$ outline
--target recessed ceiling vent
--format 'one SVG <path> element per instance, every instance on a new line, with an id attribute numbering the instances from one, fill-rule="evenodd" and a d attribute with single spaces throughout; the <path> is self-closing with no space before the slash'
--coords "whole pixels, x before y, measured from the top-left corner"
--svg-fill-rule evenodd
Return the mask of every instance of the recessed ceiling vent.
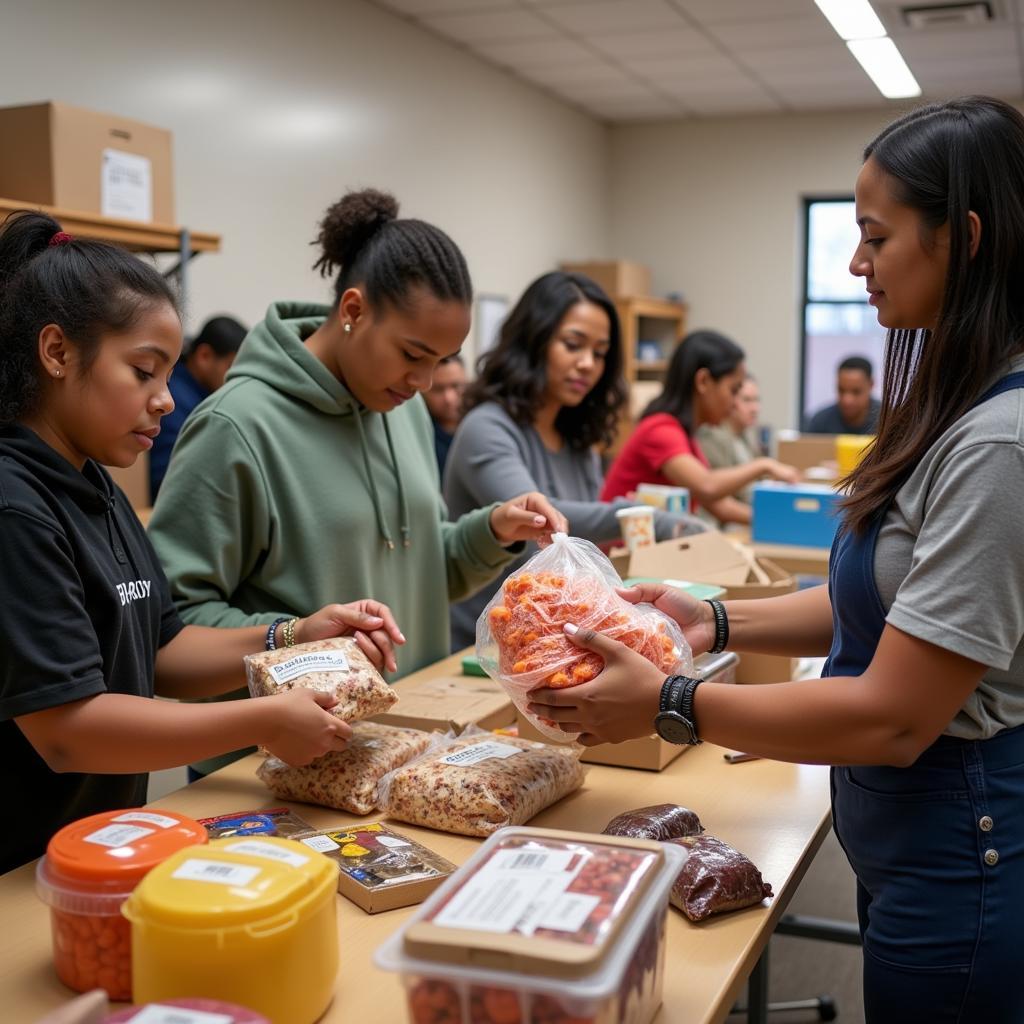
<path id="1" fill-rule="evenodd" d="M 902 19 L 909 28 L 916 30 L 939 28 L 974 27 L 990 23 L 995 20 L 992 2 L 964 2 L 906 6 L 901 8 Z"/>

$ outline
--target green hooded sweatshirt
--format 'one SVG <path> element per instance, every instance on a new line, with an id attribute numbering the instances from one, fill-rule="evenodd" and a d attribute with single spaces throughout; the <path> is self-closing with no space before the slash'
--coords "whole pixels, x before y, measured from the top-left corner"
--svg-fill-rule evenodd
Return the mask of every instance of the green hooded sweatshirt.
<path id="1" fill-rule="evenodd" d="M 326 319 L 329 307 L 302 303 L 275 303 L 245 340 L 223 386 L 198 406 L 182 428 L 148 530 L 165 568 L 178 609 L 186 623 L 227 628 L 265 624 L 280 616 L 305 616 L 330 603 L 370 598 L 389 604 L 408 642 L 396 652 L 401 676 L 449 655 L 449 603 L 473 594 L 516 556 L 498 544 L 488 524 L 492 505 L 449 523 L 440 493 L 430 416 L 419 396 L 385 415 L 365 410 L 303 343 Z M 206 773 L 237 758 L 237 754 L 208 760 L 195 767 Z"/>

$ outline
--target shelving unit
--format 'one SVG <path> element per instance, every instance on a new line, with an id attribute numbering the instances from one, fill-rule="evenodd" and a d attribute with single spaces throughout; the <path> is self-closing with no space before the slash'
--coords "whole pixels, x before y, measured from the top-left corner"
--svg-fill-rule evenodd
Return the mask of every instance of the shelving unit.
<path id="1" fill-rule="evenodd" d="M 630 393 L 629 402 L 612 452 L 617 451 L 629 436 L 639 412 L 658 393 L 658 386 L 662 382 L 672 354 L 685 333 L 688 308 L 685 304 L 651 297 L 617 297 L 614 301 L 620 319 L 623 348 L 623 371 Z M 653 361 L 641 361 L 638 351 L 640 342 L 657 342 L 662 357 Z"/>

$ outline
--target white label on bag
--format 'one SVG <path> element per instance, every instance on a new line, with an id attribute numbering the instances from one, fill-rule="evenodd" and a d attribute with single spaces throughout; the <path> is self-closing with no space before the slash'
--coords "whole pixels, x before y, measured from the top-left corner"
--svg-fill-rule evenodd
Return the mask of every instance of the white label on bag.
<path id="1" fill-rule="evenodd" d="M 173 872 L 171 877 L 184 880 L 208 882 L 232 886 L 247 886 L 261 873 L 261 868 L 247 865 L 238 865 L 219 861 L 191 858 L 186 860 Z"/>
<path id="2" fill-rule="evenodd" d="M 308 862 L 309 858 L 298 853 L 258 840 L 244 840 L 225 847 L 231 852 L 241 853 L 286 863 L 294 867 L 299 867 Z"/>
<path id="3" fill-rule="evenodd" d="M 440 759 L 441 763 L 452 765 L 468 767 L 492 758 L 504 759 L 524 752 L 518 747 L 498 742 L 485 741 L 455 752 Z"/>
<path id="4" fill-rule="evenodd" d="M 345 672 L 350 671 L 350 663 L 342 651 L 325 651 L 298 655 L 279 664 L 269 666 L 269 672 L 278 684 L 284 684 L 311 672 L 340 671 Z"/>
<path id="5" fill-rule="evenodd" d="M 167 1006 L 159 1004 L 153 1004 L 144 1008 L 130 1018 L 128 1024 L 233 1024 L 235 1018 L 229 1015 L 186 1008 Z"/>
<path id="6" fill-rule="evenodd" d="M 410 847 L 411 843 L 405 840 L 395 837 L 383 835 L 379 835 L 375 837 L 382 846 L 393 849 Z"/>
<path id="7" fill-rule="evenodd" d="M 109 825 L 84 837 L 83 841 L 113 848 L 124 847 L 145 836 L 154 834 L 154 829 L 123 824 L 121 825 Z"/>
<path id="8" fill-rule="evenodd" d="M 101 175 L 101 215 L 106 216 L 148 222 L 152 222 L 152 162 L 146 157 L 113 149 L 105 149 L 102 154 Z"/>
<path id="9" fill-rule="evenodd" d="M 178 820 L 171 817 L 154 813 L 141 811 L 132 811 L 111 819 L 115 822 L 143 822 L 154 825 L 162 829 L 171 828 L 182 823 Z"/>
<path id="10" fill-rule="evenodd" d="M 329 837 L 325 835 L 317 835 L 298 840 L 303 844 L 318 852 L 327 853 L 338 850 L 341 847 Z"/>

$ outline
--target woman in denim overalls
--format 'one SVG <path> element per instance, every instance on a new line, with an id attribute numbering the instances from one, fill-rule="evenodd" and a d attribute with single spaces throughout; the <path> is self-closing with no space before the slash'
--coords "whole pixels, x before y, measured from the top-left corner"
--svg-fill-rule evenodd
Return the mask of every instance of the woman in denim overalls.
<path id="1" fill-rule="evenodd" d="M 857 875 L 859 917 L 864 947 L 865 1008 L 868 1024 L 1023 1024 L 1024 1014 L 1024 514 L 1024 117 L 1001 101 L 974 97 L 917 109 L 894 123 L 869 144 L 855 190 L 861 237 L 850 270 L 864 280 L 880 324 L 889 329 L 879 438 L 853 475 L 831 561 L 828 585 L 777 599 L 725 603 L 731 647 L 743 651 L 799 655 L 828 654 L 824 678 L 763 687 L 700 685 L 692 693 L 692 722 L 700 738 L 776 759 L 831 764 L 835 830 Z M 536 692 L 534 708 L 592 742 L 649 734 L 665 681 L 646 661 L 618 643 L 568 626 L 578 643 L 603 655 L 607 668 L 596 681 L 569 690 Z M 697 654 L 716 642 L 714 609 L 661 585 L 623 592 L 633 601 L 652 601 L 679 621 Z"/>

